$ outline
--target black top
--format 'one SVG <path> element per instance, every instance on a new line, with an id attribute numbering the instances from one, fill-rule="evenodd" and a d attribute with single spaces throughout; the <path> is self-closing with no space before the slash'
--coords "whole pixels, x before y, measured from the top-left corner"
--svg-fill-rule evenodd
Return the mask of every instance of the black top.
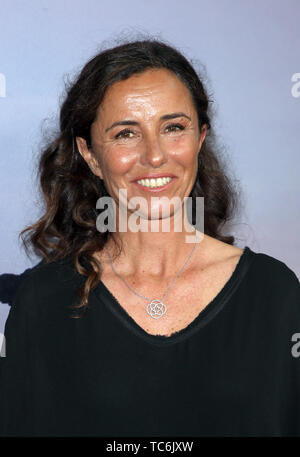
<path id="1" fill-rule="evenodd" d="M 20 274 L 6 273 L 0 275 L 0 300 L 2 303 L 6 303 L 11 306 L 16 294 L 18 288 L 23 280 L 27 275 L 27 274 L 33 270 L 33 268 L 28 268 Z M 45 261 L 43 260 L 36 265 L 37 266 L 41 265 Z"/>
<path id="2" fill-rule="evenodd" d="M 38 266 L 29 273 L 20 286 L 6 322 L 6 357 L 0 359 L 1 373 L 1 436 L 149 436 L 300 436 L 300 284 L 294 272 L 284 263 L 264 253 L 257 253 L 246 247 L 232 275 L 221 291 L 199 314 L 190 325 L 169 337 L 149 335 L 129 316 L 102 282 L 90 293 L 89 309 L 84 317 L 76 319 L 68 317 L 70 310 L 68 306 L 76 302 L 76 288 L 84 283 L 85 278 L 77 273 L 70 258 Z"/>

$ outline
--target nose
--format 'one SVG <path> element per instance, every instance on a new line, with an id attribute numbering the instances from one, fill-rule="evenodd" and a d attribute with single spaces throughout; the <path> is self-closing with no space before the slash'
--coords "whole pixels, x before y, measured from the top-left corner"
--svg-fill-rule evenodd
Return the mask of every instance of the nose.
<path id="1" fill-rule="evenodd" d="M 144 143 L 144 150 L 141 156 L 141 163 L 146 166 L 152 166 L 153 168 L 157 168 L 167 162 L 167 153 L 162 146 L 159 140 L 156 136 L 146 136 Z"/>

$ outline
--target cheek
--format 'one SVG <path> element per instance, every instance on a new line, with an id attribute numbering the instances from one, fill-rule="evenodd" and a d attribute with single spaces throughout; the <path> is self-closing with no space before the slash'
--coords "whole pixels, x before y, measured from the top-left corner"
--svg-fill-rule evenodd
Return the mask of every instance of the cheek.
<path id="1" fill-rule="evenodd" d="M 128 172 L 136 161 L 137 159 L 137 151 L 131 150 L 127 148 L 118 147 L 118 148 L 108 150 L 103 152 L 103 160 L 102 167 L 104 172 L 108 175 L 122 175 Z"/>
<path id="2" fill-rule="evenodd" d="M 169 137 L 170 138 L 165 139 L 165 144 L 169 151 L 169 155 L 181 165 L 187 168 L 197 164 L 198 151 L 196 139 L 192 136 L 188 135 L 181 135 L 183 136 L 173 138 Z"/>

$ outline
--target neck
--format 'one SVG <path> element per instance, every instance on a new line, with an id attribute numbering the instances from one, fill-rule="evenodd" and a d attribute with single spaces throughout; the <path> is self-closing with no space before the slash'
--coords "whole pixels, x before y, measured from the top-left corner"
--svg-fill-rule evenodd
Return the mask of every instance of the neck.
<path id="1" fill-rule="evenodd" d="M 161 219 L 158 223 L 158 232 L 150 231 L 150 226 L 148 231 L 133 232 L 129 230 L 125 232 L 117 231 L 113 234 L 113 238 L 108 241 L 107 246 L 111 254 L 114 266 L 120 275 L 142 277 L 146 275 L 156 278 L 167 278 L 172 276 L 178 272 L 194 248 L 196 237 L 194 228 L 188 223 L 182 224 L 182 230 L 178 232 L 174 230 L 174 223 L 170 225 L 170 231 L 166 232 L 162 231 Z M 195 250 L 202 249 L 205 239 L 205 235 L 197 230 L 197 235 L 198 241 Z M 115 241 L 122 246 L 122 251 L 116 258 L 115 254 L 119 252 L 116 246 Z M 105 259 L 109 262 L 107 254 L 105 249 Z M 143 224 L 145 229 L 145 224 L 149 225 L 149 221 Z M 191 265 L 193 258 L 188 262 Z"/>

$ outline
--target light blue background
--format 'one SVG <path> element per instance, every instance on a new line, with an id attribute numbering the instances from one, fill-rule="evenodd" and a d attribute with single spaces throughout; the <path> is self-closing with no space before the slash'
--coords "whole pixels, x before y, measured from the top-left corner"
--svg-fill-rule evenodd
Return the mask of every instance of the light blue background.
<path id="1" fill-rule="evenodd" d="M 81 68 L 106 39 L 110 45 L 119 34 L 141 32 L 157 36 L 179 47 L 189 58 L 196 59 L 205 65 L 209 81 L 208 89 L 212 96 L 217 114 L 214 125 L 229 161 L 234 177 L 240 181 L 243 191 L 243 209 L 231 231 L 238 237 L 236 244 L 240 247 L 247 245 L 257 252 L 263 252 L 283 261 L 299 276 L 300 272 L 299 246 L 300 145 L 300 96 L 292 96 L 292 76 L 300 71 L 300 2 L 296 0 L 212 0 L 208 1 L 190 0 L 126 0 L 103 1 L 55 0 L 0 0 L 0 71 L 6 78 L 6 96 L 0 99 L 0 138 L 1 246 L 0 273 L 12 272 L 19 273 L 36 263 L 37 259 L 29 260 L 18 240 L 18 233 L 26 226 L 36 221 L 40 214 L 35 179 L 36 156 L 41 135 L 42 120 L 48 117 L 55 118 L 65 78 Z M 2 331 L 9 307 L 0 303 L 0 331 Z M 294 90 L 294 95 L 300 95 L 300 87 Z"/>

